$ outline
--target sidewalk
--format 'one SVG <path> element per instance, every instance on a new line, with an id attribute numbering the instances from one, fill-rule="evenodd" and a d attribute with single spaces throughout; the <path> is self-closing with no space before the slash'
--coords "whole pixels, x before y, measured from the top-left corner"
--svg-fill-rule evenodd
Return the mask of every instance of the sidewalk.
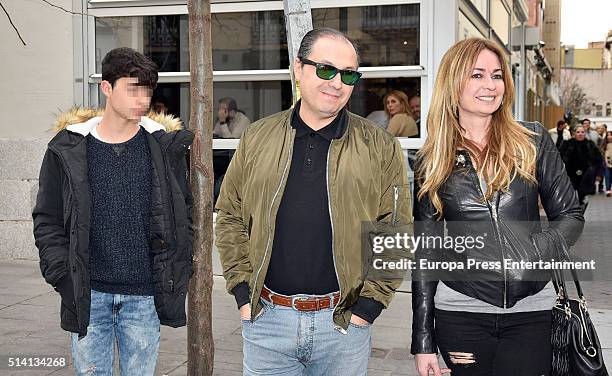
<path id="1" fill-rule="evenodd" d="M 61 368 L 45 370 L 9 370 L 6 366 L 7 356 L 63 356 L 70 360 L 70 347 L 68 334 L 59 328 L 59 295 L 44 283 L 36 261 L 5 261 L 0 261 L 0 359 L 0 375 L 28 376 L 33 375 L 73 375 L 71 364 Z M 373 347 L 369 365 L 369 375 L 416 375 L 412 357 L 409 353 L 411 314 L 411 296 L 409 292 L 399 292 L 389 308 L 384 311 L 373 326 Z M 213 291 L 213 334 L 215 342 L 215 375 L 232 376 L 241 374 L 242 351 L 241 324 L 233 297 L 226 293 L 223 278 L 215 275 Z M 606 225 L 609 233 L 612 221 L 612 199 L 596 195 L 591 200 L 587 213 L 587 230 L 573 251 L 580 254 L 592 253 L 597 256 L 599 268 L 605 271 L 612 270 L 612 259 L 610 243 L 601 243 L 602 238 L 591 237 L 587 231 L 592 226 L 596 229 Z M 612 290 L 608 281 L 584 282 L 584 289 L 589 301 L 590 314 L 597 327 L 601 344 L 605 349 L 604 356 L 612 367 Z M 162 326 L 160 353 L 156 375 L 187 375 L 186 328 L 174 329 Z M 218 270 L 218 260 L 215 260 L 215 274 Z M 403 284 L 404 291 L 410 285 Z"/>
<path id="2" fill-rule="evenodd" d="M 61 356 L 70 357 L 70 347 L 68 334 L 59 328 L 59 298 L 56 292 L 45 284 L 41 277 L 37 262 L 29 261 L 2 261 L 0 265 L 0 324 L 0 357 L 5 363 L 8 356 Z M 415 375 L 413 363 L 408 349 L 410 334 L 410 293 L 400 293 L 391 306 L 376 322 L 373 331 L 373 349 L 370 361 L 371 375 Z M 213 334 L 215 342 L 215 375 L 241 375 L 242 355 L 241 324 L 233 297 L 226 293 L 222 277 L 214 276 L 213 299 Z M 174 329 L 162 326 L 160 353 L 156 375 L 186 375 L 187 348 L 186 350 L 187 328 Z M 68 366 L 57 370 L 39 371 L 9 371 L 5 365 L 0 365 L 0 374 L 21 376 L 32 375 L 73 375 L 72 369 Z"/>

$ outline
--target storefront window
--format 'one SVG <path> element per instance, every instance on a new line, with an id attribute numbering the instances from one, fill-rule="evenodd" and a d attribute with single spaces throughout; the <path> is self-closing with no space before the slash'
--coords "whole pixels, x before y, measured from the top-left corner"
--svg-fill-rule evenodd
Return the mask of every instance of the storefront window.
<path id="1" fill-rule="evenodd" d="M 331 27 L 346 33 L 360 48 L 363 66 L 419 65 L 419 4 L 414 4 L 400 5 L 340 8 L 312 9 L 313 27 Z M 213 69 L 218 70 L 261 70 L 286 69 L 289 65 L 288 51 L 283 11 L 273 11 L 212 14 Z M 124 46 L 133 48 L 152 58 L 158 65 L 161 72 L 189 71 L 188 19 L 186 15 L 160 15 L 154 16 L 96 18 L 96 72 L 100 72 L 102 58 L 111 49 Z"/>
<path id="2" fill-rule="evenodd" d="M 285 70 L 290 66 L 284 16 L 282 10 L 213 13 L 211 19 L 213 68 L 216 73 L 213 91 L 213 122 L 217 121 L 219 100 L 223 98 L 231 98 L 242 115 L 249 121 L 254 121 L 291 107 L 292 96 L 290 80 L 278 79 L 278 72 L 265 72 L 271 70 Z M 359 50 L 362 67 L 378 67 L 376 77 L 389 66 L 419 66 L 421 61 L 420 40 L 420 4 L 411 4 L 325 8 L 312 9 L 313 27 L 332 27 L 344 33 L 355 42 Z M 150 57 L 158 66 L 160 72 L 189 72 L 189 34 L 188 15 L 171 15 L 96 17 L 95 23 L 95 74 L 101 73 L 101 62 L 106 53 L 117 47 L 130 47 Z M 383 96 L 391 90 L 401 90 L 409 97 L 420 93 L 421 77 L 363 78 L 355 87 L 347 107 L 351 111 L 364 117 L 383 109 Z M 152 101 L 156 107 L 176 116 L 188 125 L 190 113 L 190 87 L 188 82 L 171 82 L 185 80 L 186 74 L 168 75 L 155 91 Z M 258 77 L 250 81 L 236 81 L 246 71 L 255 71 Z M 104 107 L 104 97 L 100 91 L 93 101 Z M 214 138 L 239 138 L 234 134 L 225 133 Z M 217 147 L 228 147 L 228 141 L 216 141 Z M 233 71 L 230 75 L 217 73 L 221 71 Z"/>
<path id="3" fill-rule="evenodd" d="M 347 8 L 312 9 L 313 27 L 330 27 L 340 30 L 351 38 L 359 47 L 362 61 L 361 66 L 394 66 L 419 65 L 419 43 L 420 17 L 418 4 L 379 6 Z"/>
<path id="4" fill-rule="evenodd" d="M 186 15 L 159 15 L 161 16 L 96 18 L 95 22 L 96 28 L 96 52 L 95 56 L 96 66 L 96 72 L 101 72 L 101 62 L 107 52 L 118 47 L 130 47 L 150 57 L 158 66 L 159 72 L 168 72 L 189 71 L 188 34 L 188 20 Z"/>

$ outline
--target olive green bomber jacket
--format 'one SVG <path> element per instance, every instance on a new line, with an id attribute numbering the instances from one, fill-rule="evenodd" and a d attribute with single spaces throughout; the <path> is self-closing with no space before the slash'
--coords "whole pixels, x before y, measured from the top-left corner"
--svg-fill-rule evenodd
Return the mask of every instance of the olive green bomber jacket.
<path id="1" fill-rule="evenodd" d="M 362 223 L 390 223 L 393 210 L 394 186 L 407 186 L 406 161 L 398 141 L 384 130 L 369 121 L 349 112 L 347 129 L 341 138 L 333 140 L 329 148 L 327 167 L 327 186 L 332 227 L 333 256 L 341 297 L 334 311 L 334 323 L 346 330 L 350 320 L 350 308 L 360 296 L 374 299 L 387 307 L 400 283 L 401 279 L 381 280 L 368 277 L 362 254 Z M 270 259 L 275 230 L 275 220 L 289 172 L 295 131 L 290 124 L 292 110 L 287 110 L 257 121 L 246 129 L 225 175 L 217 203 L 216 244 L 220 254 L 227 289 L 230 293 L 240 282 L 248 282 L 253 319 L 262 309 L 259 299 Z M 397 220 L 401 223 L 413 224 L 410 189 L 405 189 L 396 209 Z"/>

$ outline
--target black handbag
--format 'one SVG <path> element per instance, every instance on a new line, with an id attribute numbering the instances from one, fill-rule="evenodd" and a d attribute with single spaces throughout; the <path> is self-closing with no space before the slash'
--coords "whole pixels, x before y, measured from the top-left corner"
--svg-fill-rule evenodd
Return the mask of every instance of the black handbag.
<path id="1" fill-rule="evenodd" d="M 590 318 L 587 307 L 587 302 L 574 268 L 570 269 L 576 288 L 578 299 L 569 299 L 562 269 L 554 270 L 552 279 L 557 293 L 557 301 L 552 311 L 551 343 L 552 347 L 552 363 L 551 376 L 608 376 L 603 357 L 602 351 L 595 328 Z M 564 260 L 571 261 L 565 242 L 562 237 L 558 247 L 559 261 Z"/>

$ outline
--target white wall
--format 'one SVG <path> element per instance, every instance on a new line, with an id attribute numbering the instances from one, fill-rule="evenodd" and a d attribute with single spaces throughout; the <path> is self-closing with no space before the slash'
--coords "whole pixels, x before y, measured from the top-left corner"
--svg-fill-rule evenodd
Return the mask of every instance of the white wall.
<path id="1" fill-rule="evenodd" d="M 46 132 L 53 123 L 54 115 L 60 109 L 66 109 L 73 105 L 73 52 L 72 15 L 37 0 L 3 0 L 2 2 L 27 44 L 23 45 L 3 13 L 0 18 L 0 112 L 3 120 L 0 124 L 0 138 L 49 138 L 51 133 Z M 72 10 L 72 0 L 54 0 L 53 4 Z"/>
<path id="2" fill-rule="evenodd" d="M 612 69 L 577 69 L 563 68 L 561 71 L 561 82 L 570 77 L 576 77 L 577 81 L 582 87 L 590 99 L 589 104 L 595 103 L 603 106 L 602 116 L 597 116 L 595 108 L 593 107 L 590 114 L 578 114 L 582 117 L 590 118 L 593 123 L 602 123 L 610 124 L 611 117 L 606 115 L 606 103 L 612 102 Z"/>

